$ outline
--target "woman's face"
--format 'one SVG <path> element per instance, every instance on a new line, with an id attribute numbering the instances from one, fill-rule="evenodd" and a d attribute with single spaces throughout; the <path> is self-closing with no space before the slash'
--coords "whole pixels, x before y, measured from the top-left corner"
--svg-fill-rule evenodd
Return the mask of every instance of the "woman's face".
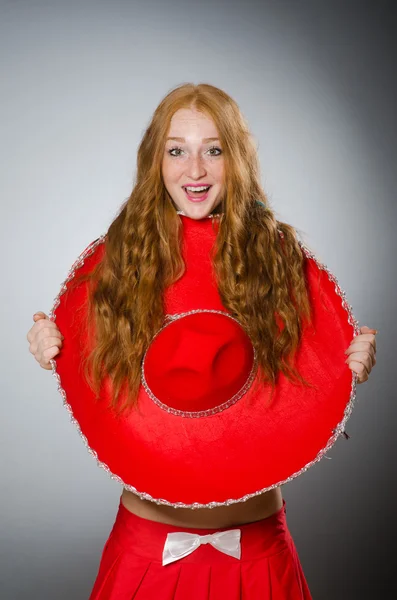
<path id="1" fill-rule="evenodd" d="M 167 137 L 162 164 L 162 173 L 165 186 L 177 209 L 182 211 L 188 216 L 194 219 L 201 219 L 209 215 L 222 200 L 223 190 L 224 161 L 221 144 L 218 138 L 218 132 L 212 119 L 194 109 L 179 109 L 172 117 L 169 131 Z"/>

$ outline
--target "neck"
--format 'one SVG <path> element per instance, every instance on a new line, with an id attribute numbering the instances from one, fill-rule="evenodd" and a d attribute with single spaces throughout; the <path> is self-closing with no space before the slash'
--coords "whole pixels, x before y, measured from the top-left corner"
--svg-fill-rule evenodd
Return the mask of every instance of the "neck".
<path id="1" fill-rule="evenodd" d="M 224 215 L 222 214 L 224 213 L 212 213 L 206 216 L 202 218 L 204 219 L 209 218 L 219 218 Z M 183 216 L 190 218 L 188 215 L 187 215 L 182 211 L 177 211 L 177 214 Z M 201 220 L 203 219 L 198 219 Z"/>

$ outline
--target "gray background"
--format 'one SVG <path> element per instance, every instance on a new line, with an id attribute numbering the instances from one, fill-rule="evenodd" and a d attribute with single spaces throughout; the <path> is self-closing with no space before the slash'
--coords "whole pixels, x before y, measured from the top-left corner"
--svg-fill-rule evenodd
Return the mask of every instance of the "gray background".
<path id="1" fill-rule="evenodd" d="M 358 387 L 357 405 L 347 427 L 351 440 L 339 440 L 326 459 L 284 488 L 290 525 L 314 600 L 393 598 L 395 563 L 387 556 L 395 531 L 395 442 L 396 403 L 392 370 L 395 363 L 396 235 L 396 91 L 394 59 L 396 24 L 392 2 L 276 1 L 261 2 L 115 1 L 25 1 L 1 2 L 0 28 L 1 86 L 1 249 L 3 286 L 1 320 L 1 514 L 0 595 L 1 599 L 87 599 L 97 571 L 100 554 L 115 517 L 121 489 L 92 459 L 68 418 L 51 372 L 40 369 L 28 351 L 26 336 L 36 309 L 48 312 L 70 265 L 85 246 L 105 231 L 132 187 L 137 145 L 156 105 L 170 89 L 181 82 L 209 82 L 224 89 L 239 103 L 258 142 L 264 187 L 278 216 L 299 228 L 320 259 L 336 274 L 360 323 L 378 328 L 378 362 L 369 381 Z"/>

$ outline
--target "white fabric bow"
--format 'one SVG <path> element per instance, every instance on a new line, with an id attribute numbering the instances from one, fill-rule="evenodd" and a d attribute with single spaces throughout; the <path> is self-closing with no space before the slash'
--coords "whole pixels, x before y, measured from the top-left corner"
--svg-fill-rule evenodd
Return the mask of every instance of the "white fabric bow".
<path id="1" fill-rule="evenodd" d="M 163 551 L 162 564 L 164 566 L 180 559 L 190 554 L 202 544 L 209 543 L 218 550 L 239 560 L 241 556 L 241 548 L 240 543 L 241 533 L 241 529 L 235 529 L 221 532 L 217 532 L 213 534 L 201 535 L 184 532 L 169 533 L 166 540 Z"/>

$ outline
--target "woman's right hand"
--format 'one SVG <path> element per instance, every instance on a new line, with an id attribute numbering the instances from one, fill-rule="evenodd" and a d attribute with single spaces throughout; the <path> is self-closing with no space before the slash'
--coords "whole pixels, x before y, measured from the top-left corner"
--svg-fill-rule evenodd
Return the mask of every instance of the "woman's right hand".
<path id="1" fill-rule="evenodd" d="M 64 337 L 61 333 L 57 326 L 45 313 L 40 311 L 33 315 L 34 324 L 29 331 L 27 335 L 27 339 L 30 344 L 29 349 L 42 368 L 50 370 L 51 368 L 50 360 L 59 353 L 62 346 Z"/>

